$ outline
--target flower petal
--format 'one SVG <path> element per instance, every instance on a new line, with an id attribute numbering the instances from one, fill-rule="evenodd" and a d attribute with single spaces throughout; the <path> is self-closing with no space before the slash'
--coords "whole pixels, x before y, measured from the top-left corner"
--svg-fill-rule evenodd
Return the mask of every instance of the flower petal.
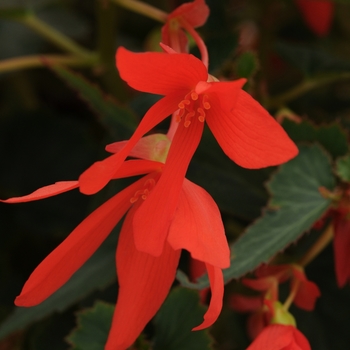
<path id="1" fill-rule="evenodd" d="M 167 135 L 163 134 L 153 134 L 141 138 L 132 150 L 130 151 L 129 156 L 132 157 L 148 160 L 160 161 L 165 163 L 165 161 L 171 142 Z M 118 153 L 126 145 L 128 141 L 120 141 L 107 145 L 105 148 L 107 152 Z"/>
<path id="2" fill-rule="evenodd" d="M 154 257 L 146 253 L 141 252 L 136 249 L 133 241 L 132 222 L 134 213 L 137 206 L 135 205 L 128 213 L 124 222 L 120 235 L 117 250 L 117 269 L 119 285 L 119 291 L 117 303 L 113 318 L 111 329 L 105 350 L 125 350 L 134 342 L 145 326 L 155 314 L 165 299 L 169 291 L 174 279 L 181 251 L 175 251 L 166 243 L 164 247 L 162 255 L 158 257 Z M 147 229 L 143 234 L 147 237 Z"/>
<path id="3" fill-rule="evenodd" d="M 207 69 L 201 61 L 192 55 L 188 54 L 146 53 L 134 53 L 122 47 L 117 49 L 116 57 L 117 65 L 121 78 L 127 82 L 129 86 L 137 90 L 161 95 L 165 95 L 179 91 L 182 91 L 183 97 L 196 86 L 199 81 L 206 81 L 208 77 Z"/>
<path id="4" fill-rule="evenodd" d="M 247 93 L 241 89 L 238 96 L 236 103 L 233 109 L 228 109 L 229 104 L 221 99 L 216 103 L 211 103 L 211 107 L 207 114 L 207 123 L 225 153 L 229 157 L 239 165 L 246 168 L 254 169 L 277 165 L 284 163 L 297 155 L 298 151 L 297 147 L 290 139 L 283 129 L 269 114 L 264 108 Z M 223 106 L 219 105 L 223 102 Z"/>
<path id="5" fill-rule="evenodd" d="M 289 326 L 274 324 L 266 327 L 259 335 L 254 341 L 246 350 L 267 350 L 265 349 L 274 350 L 292 349 L 295 350 L 311 350 L 311 348 L 308 341 L 302 333 L 293 326 Z"/>
<path id="6" fill-rule="evenodd" d="M 119 152 L 101 161 L 96 162 L 85 171 L 81 175 L 79 179 L 80 191 L 85 194 L 94 194 L 103 188 L 115 175 L 125 159 L 141 138 L 145 134 L 164 119 L 171 114 L 178 108 L 177 105 L 182 95 L 169 95 L 160 100 L 149 109 L 141 121 L 138 127 L 123 149 Z"/>
<path id="7" fill-rule="evenodd" d="M 224 287 L 223 274 L 221 269 L 217 267 L 213 266 L 209 264 L 206 264 L 207 269 L 211 288 L 211 298 L 209 306 L 207 311 L 204 316 L 204 321 L 198 326 L 193 328 L 192 330 L 201 330 L 205 328 L 210 327 L 217 319 L 220 314 L 222 307 L 224 291 Z"/>
<path id="8" fill-rule="evenodd" d="M 335 264 L 337 283 L 339 287 L 344 287 L 345 284 L 350 281 L 350 266 L 349 262 L 350 242 L 350 220 L 345 217 L 339 215 L 339 217 L 335 218 L 334 227 L 334 240 L 333 244 Z"/>
<path id="9" fill-rule="evenodd" d="M 178 7 L 168 15 L 168 20 L 178 17 L 181 17 L 186 20 L 187 23 L 194 28 L 204 25 L 209 15 L 209 8 L 206 4 L 204 0 L 195 0 L 195 1 L 188 3 L 183 4 Z"/>
<path id="10" fill-rule="evenodd" d="M 6 200 L 0 200 L 0 202 L 9 203 L 19 203 L 33 201 L 42 199 L 57 195 L 76 188 L 80 185 L 78 181 L 61 181 L 54 184 L 42 187 L 28 195 L 17 197 L 10 198 Z"/>
<path id="11" fill-rule="evenodd" d="M 141 179 L 136 182 L 113 197 L 99 207 L 77 226 L 67 238 L 41 262 L 31 275 L 25 284 L 20 295 L 16 298 L 15 303 L 18 306 L 33 306 L 39 304 L 67 282 L 70 278 L 98 248 L 131 205 L 130 199 L 134 194 L 144 180 Z"/>
<path id="12" fill-rule="evenodd" d="M 296 4 L 297 4 L 306 22 L 312 31 L 316 34 L 321 37 L 327 35 L 329 31 L 333 17 L 334 9 L 335 4 L 331 1 L 327 0 L 296 0 Z"/>
<path id="13" fill-rule="evenodd" d="M 158 182 L 147 198 L 135 214 L 134 221 L 134 226 L 135 244 L 138 250 L 157 256 L 161 254 L 165 240 L 167 236 L 170 224 L 174 217 L 186 172 L 190 161 L 200 141 L 203 130 L 203 123 L 195 120 L 188 128 L 184 127 L 184 123 L 180 123 L 170 148 L 167 160 L 160 178 Z M 147 235 L 143 234 L 146 230 Z"/>
<path id="14" fill-rule="evenodd" d="M 228 268 L 230 265 L 230 251 L 228 245 L 222 220 L 219 209 L 213 199 L 204 189 L 185 179 L 183 185 L 179 201 L 174 218 L 170 226 L 168 240 L 173 249 L 184 249 L 188 250 L 193 258 L 221 268 Z"/>
<path id="15" fill-rule="evenodd" d="M 116 179 L 146 174 L 156 171 L 160 171 L 163 168 L 164 164 L 159 162 L 147 160 L 128 160 L 123 163 L 117 172 L 117 174 L 112 179 Z"/>

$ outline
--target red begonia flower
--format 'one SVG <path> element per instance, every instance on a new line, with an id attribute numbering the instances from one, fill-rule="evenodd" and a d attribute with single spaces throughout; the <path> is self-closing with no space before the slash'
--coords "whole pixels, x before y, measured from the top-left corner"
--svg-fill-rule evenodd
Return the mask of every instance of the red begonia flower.
<path id="1" fill-rule="evenodd" d="M 113 174 L 113 178 L 118 178 L 143 174 L 148 174 L 143 177 L 104 203 L 86 218 L 57 248 L 44 259 L 29 277 L 15 303 L 19 306 L 34 306 L 46 299 L 66 282 L 98 248 L 125 213 L 129 210 L 123 225 L 117 250 L 117 268 L 120 290 L 106 349 L 123 350 L 131 345 L 147 323 L 154 315 L 164 300 L 174 279 L 181 249 L 187 249 L 194 258 L 201 260 L 205 265 L 208 273 L 212 294 L 210 303 L 203 322 L 192 330 L 198 330 L 208 327 L 214 323 L 221 312 L 224 289 L 222 269 L 230 266 L 230 253 L 218 207 L 208 193 L 188 180 L 184 179 L 175 215 L 172 219 L 160 256 L 153 256 L 137 248 L 149 240 L 149 231 L 143 230 L 143 236 L 134 234 L 134 217 L 147 201 L 161 175 L 164 164 L 151 160 L 130 160 L 124 162 L 120 168 Z M 159 158 L 164 153 L 159 149 L 166 146 L 164 136 L 155 135 L 139 142 L 146 147 L 138 145 L 131 153 L 136 157 L 141 155 L 147 158 Z M 78 181 L 60 182 L 36 191 L 29 195 L 8 200 L 6 202 L 16 202 L 40 199 L 67 191 L 78 186 Z M 116 143 L 106 148 L 112 151 L 121 149 Z"/>
<path id="2" fill-rule="evenodd" d="M 135 215 L 134 226 L 135 236 L 143 235 L 139 231 L 147 230 L 150 234 L 147 244 L 142 246 L 142 250 L 156 256 L 161 254 L 166 234 L 178 203 L 182 183 L 190 161 L 201 139 L 205 119 L 226 154 L 240 165 L 249 168 L 258 168 L 280 164 L 294 157 L 298 152 L 296 147 L 278 123 L 248 94 L 241 90 L 244 80 L 229 82 L 208 82 L 209 76 L 206 68 L 201 61 L 189 54 L 145 53 L 133 53 L 121 47 L 117 52 L 117 63 L 121 76 L 132 87 L 139 90 L 165 96 L 148 110 L 136 131 L 121 151 L 103 161 L 97 162 L 79 177 L 80 189 L 83 193 L 90 194 L 94 193 L 106 185 L 140 138 L 166 117 L 178 110 L 179 125 L 175 133 L 161 178 L 145 203 Z M 141 248 L 136 237 L 137 249 Z"/>
<path id="3" fill-rule="evenodd" d="M 329 31 L 333 17 L 334 9 L 334 2 L 327 0 L 295 0 L 307 24 L 313 32 L 317 35 L 321 37 L 327 35 Z"/>
<path id="4" fill-rule="evenodd" d="M 345 284 L 350 281 L 350 261 L 349 257 L 350 247 L 350 220 L 345 213 L 338 212 L 340 213 L 335 212 L 333 215 L 334 217 L 333 222 L 334 230 L 333 251 L 334 249 L 335 268 L 338 287 L 344 287 Z"/>
<path id="5" fill-rule="evenodd" d="M 195 1 L 181 5 L 168 15 L 166 22 L 162 28 L 162 42 L 178 52 L 184 53 L 188 52 L 188 40 L 184 28 L 194 38 L 202 54 L 202 59 L 207 67 L 208 63 L 207 51 L 204 43 L 200 37 L 193 28 L 202 26 L 206 21 L 209 15 L 209 9 L 204 0 L 195 0 Z"/>
<path id="6" fill-rule="evenodd" d="M 294 264 L 290 264 L 286 265 L 265 265 L 261 267 L 256 271 L 256 275 L 260 278 L 252 281 L 259 281 L 262 277 L 267 278 L 270 276 L 270 278 L 274 277 L 277 278 L 279 283 L 282 283 L 289 279 L 291 280 L 290 290 L 294 295 L 293 303 L 300 308 L 310 311 L 314 309 L 316 300 L 320 295 L 320 291 L 317 285 L 313 282 L 308 280 L 305 274 L 304 270 L 301 266 Z"/>
<path id="7" fill-rule="evenodd" d="M 246 350 L 311 350 L 310 344 L 303 334 L 299 330 L 292 326 L 288 326 L 276 324 L 274 324 L 266 327 Z"/>

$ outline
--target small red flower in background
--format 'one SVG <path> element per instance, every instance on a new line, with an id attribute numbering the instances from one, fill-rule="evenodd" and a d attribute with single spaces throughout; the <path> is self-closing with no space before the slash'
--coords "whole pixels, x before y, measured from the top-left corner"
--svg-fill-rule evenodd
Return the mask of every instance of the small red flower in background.
<path id="1" fill-rule="evenodd" d="M 299 330 L 293 326 L 289 325 L 272 324 L 266 327 L 246 350 L 311 350 L 310 344 L 303 334 Z"/>
<path id="2" fill-rule="evenodd" d="M 194 28 L 204 25 L 209 15 L 209 9 L 204 0 L 195 0 L 195 1 L 181 5 L 168 15 L 165 25 L 162 28 L 162 41 L 164 44 L 169 46 L 177 52 L 182 53 L 188 52 L 188 39 L 184 30 L 191 34 L 200 49 L 205 46 L 202 40 L 195 31 Z"/>
<path id="3" fill-rule="evenodd" d="M 320 292 L 316 284 L 307 279 L 303 270 L 300 266 L 292 264 L 288 265 L 267 265 L 260 267 L 255 273 L 258 279 L 242 278 L 242 284 L 256 291 L 262 292 L 257 296 L 233 295 L 230 300 L 230 304 L 233 309 L 239 312 L 247 312 L 251 313 L 247 321 L 247 327 L 248 333 L 251 339 L 255 339 L 265 327 L 272 323 L 276 316 L 276 312 L 280 310 L 279 304 L 279 284 L 284 282 L 290 279 L 290 293 L 288 298 L 288 302 L 292 302 L 300 308 L 310 311 L 314 309 L 315 303 L 320 294 Z"/>
<path id="4" fill-rule="evenodd" d="M 333 17 L 334 9 L 334 2 L 326 0 L 295 0 L 307 24 L 313 32 L 317 35 L 321 37 L 326 36 L 329 32 Z"/>
<path id="5" fill-rule="evenodd" d="M 123 162 L 122 166 L 115 172 L 113 178 L 119 178 L 147 174 L 104 203 L 79 224 L 65 240 L 38 265 L 25 284 L 20 295 L 14 300 L 17 306 L 33 306 L 42 302 L 68 281 L 73 274 L 80 268 L 102 243 L 127 211 L 121 231 L 117 248 L 116 261 L 119 289 L 118 298 L 114 314 L 110 333 L 105 350 L 124 350 L 132 344 L 148 322 L 155 314 L 165 299 L 174 280 L 182 248 L 188 250 L 193 258 L 204 263 L 211 283 L 211 300 L 202 324 L 192 330 L 200 330 L 210 326 L 214 323 L 221 311 L 224 288 L 222 269 L 230 266 L 230 253 L 218 207 L 206 191 L 188 180 L 184 179 L 174 215 L 165 236 L 162 248 L 157 256 L 144 253 L 143 247 L 150 238 L 147 229 L 136 234 L 134 228 L 135 215 L 147 201 L 161 175 L 164 164 L 156 160 L 164 161 L 170 142 L 166 135 L 159 134 L 143 137 L 130 153 L 134 157 L 142 157 L 147 159 L 130 160 Z M 46 198 L 79 187 L 79 181 L 67 181 L 44 187 L 27 196 L 12 198 L 2 202 L 17 203 Z M 108 145 L 107 150 L 114 152 L 122 148 L 125 142 Z"/>
<path id="6" fill-rule="evenodd" d="M 118 68 L 121 76 L 130 86 L 141 91 L 165 96 L 150 108 L 143 118 L 132 137 L 118 154 L 95 164 L 85 171 L 79 178 L 80 190 L 87 194 L 95 193 L 107 184 L 139 139 L 165 118 L 177 111 L 178 124 L 161 177 L 145 204 L 135 215 L 134 226 L 135 232 L 146 229 L 150 233 L 148 246 L 144 247 L 145 251 L 153 255 L 159 254 L 171 219 L 174 214 L 183 181 L 190 161 L 201 139 L 205 120 L 225 153 L 238 164 L 244 167 L 253 169 L 280 164 L 294 157 L 298 152 L 297 148 L 281 127 L 258 102 L 241 89 L 244 80 L 229 82 L 217 82 L 209 76 L 206 68 L 201 61 L 189 54 L 147 53 L 133 53 L 123 48 L 119 48 L 116 55 Z"/>

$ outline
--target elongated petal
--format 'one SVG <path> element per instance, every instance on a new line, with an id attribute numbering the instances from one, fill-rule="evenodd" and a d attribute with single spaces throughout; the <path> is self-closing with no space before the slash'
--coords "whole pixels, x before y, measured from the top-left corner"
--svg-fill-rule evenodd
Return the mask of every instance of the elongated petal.
<path id="1" fill-rule="evenodd" d="M 261 296 L 246 296 L 238 294 L 235 294 L 230 297 L 229 305 L 236 311 L 244 313 L 258 311 L 256 310 L 262 309 L 263 305 L 263 297 Z"/>
<path id="2" fill-rule="evenodd" d="M 240 91 L 235 105 L 232 110 L 227 109 L 227 102 L 221 107 L 220 103 L 222 102 L 219 95 L 217 103 L 211 103 L 211 107 L 207 116 L 207 123 L 225 153 L 234 161 L 239 165 L 246 168 L 254 169 L 277 165 L 284 163 L 297 155 L 298 151 L 297 147 L 290 139 L 283 129 L 269 114 L 263 107 L 248 94 L 244 90 Z M 210 98 L 212 102 L 212 96 Z"/>
<path id="3" fill-rule="evenodd" d="M 333 17 L 335 3 L 333 1 L 325 0 L 295 0 L 296 3 L 300 9 L 303 16 L 307 24 L 314 33 L 321 37 L 327 35 L 330 29 Z"/>
<path id="4" fill-rule="evenodd" d="M 220 314 L 222 307 L 224 291 L 224 287 L 223 274 L 221 269 L 217 267 L 213 266 L 209 264 L 206 264 L 207 269 L 211 288 L 211 298 L 209 306 L 207 311 L 204 316 L 204 321 L 198 326 L 191 330 L 201 330 L 205 328 L 210 327 L 217 319 Z"/>
<path id="5" fill-rule="evenodd" d="M 206 81 L 208 77 L 207 69 L 201 61 L 192 55 L 188 54 L 146 53 L 134 53 L 122 47 L 117 49 L 116 57 L 117 67 L 119 71 L 121 78 L 127 82 L 134 89 L 155 94 L 164 95 L 170 94 L 178 91 L 182 91 L 183 97 L 194 88 L 199 81 Z"/>
<path id="6" fill-rule="evenodd" d="M 163 98 L 151 107 L 145 115 L 132 136 L 121 151 L 101 161 L 96 162 L 83 173 L 81 175 L 79 179 L 80 191 L 85 194 L 94 194 L 103 188 L 116 174 L 125 159 L 143 135 L 150 131 L 154 127 L 178 108 L 177 105 L 180 100 L 182 95 L 170 95 Z"/>
<path id="7" fill-rule="evenodd" d="M 219 209 L 213 199 L 204 189 L 185 179 L 183 183 L 182 191 L 174 218 L 170 226 L 168 240 L 171 246 L 175 249 L 184 249 L 188 250 L 193 258 L 221 268 L 228 268 L 230 264 L 230 253 Z"/>
<path id="8" fill-rule="evenodd" d="M 158 182 L 147 198 L 135 214 L 134 223 L 135 244 L 138 250 L 143 251 L 155 256 L 159 256 L 161 254 L 165 240 L 168 234 L 169 226 L 174 218 L 176 208 L 178 204 L 180 194 L 188 165 L 200 141 L 203 130 L 203 122 L 195 121 L 186 129 L 182 122 L 176 132 L 169 151 L 168 157 L 161 176 Z M 147 236 L 143 233 L 148 232 Z"/>
<path id="9" fill-rule="evenodd" d="M 349 261 L 350 243 L 350 220 L 341 216 L 335 219 L 334 228 L 334 240 L 333 245 L 334 251 L 335 267 L 336 273 L 337 283 L 339 287 L 343 287 L 346 283 L 350 281 L 350 265 Z"/>
<path id="10" fill-rule="evenodd" d="M 69 236 L 38 265 L 25 284 L 20 295 L 16 298 L 15 303 L 18 306 L 33 306 L 38 304 L 47 298 L 68 281 L 73 274 L 77 271 L 98 248 L 131 205 L 130 199 L 134 194 L 144 180 L 142 178 L 110 199 L 98 208 L 76 227 Z"/>
<path id="11" fill-rule="evenodd" d="M 275 324 L 267 326 L 247 349 L 248 350 L 282 350 L 286 349 L 295 350 L 311 350 L 311 348 L 308 341 L 302 333 L 292 326 L 279 325 Z"/>
<path id="12" fill-rule="evenodd" d="M 130 151 L 129 156 L 132 157 L 148 160 L 160 161 L 165 163 L 165 161 L 171 142 L 167 135 L 163 134 L 153 134 L 141 138 L 132 150 Z M 128 141 L 120 141 L 110 144 L 105 147 L 106 151 L 113 153 L 118 153 L 126 145 Z"/>
<path id="13" fill-rule="evenodd" d="M 180 17 L 186 20 L 189 25 L 193 27 L 198 27 L 203 25 L 206 21 L 209 15 L 209 9 L 204 0 L 195 0 L 195 1 L 188 3 L 183 4 L 177 8 L 169 14 L 168 19 L 172 19 L 175 18 Z"/>
<path id="14" fill-rule="evenodd" d="M 174 251 L 166 242 L 162 255 L 158 257 L 154 257 L 148 254 L 138 251 L 135 247 L 133 239 L 132 224 L 133 217 L 136 207 L 133 207 L 129 212 L 125 220 L 119 239 L 117 250 L 117 269 L 119 284 L 119 291 L 117 303 L 113 318 L 111 329 L 105 350 L 125 350 L 134 342 L 145 326 L 155 314 L 165 299 L 169 291 L 174 279 L 180 255 L 180 250 Z M 146 229 L 144 236 L 149 235 Z"/>
<path id="15" fill-rule="evenodd" d="M 164 164 L 159 162 L 147 160 L 130 160 L 124 162 L 119 169 L 117 173 L 113 178 L 115 179 L 128 177 L 146 174 L 156 171 L 160 171 L 164 165 Z"/>
<path id="16" fill-rule="evenodd" d="M 33 201 L 42 199 L 46 198 L 63 193 L 76 188 L 80 185 L 78 181 L 63 181 L 61 182 L 57 182 L 54 184 L 42 187 L 28 195 L 17 197 L 10 198 L 6 200 L 0 200 L 0 202 L 9 203 L 19 203 Z"/>

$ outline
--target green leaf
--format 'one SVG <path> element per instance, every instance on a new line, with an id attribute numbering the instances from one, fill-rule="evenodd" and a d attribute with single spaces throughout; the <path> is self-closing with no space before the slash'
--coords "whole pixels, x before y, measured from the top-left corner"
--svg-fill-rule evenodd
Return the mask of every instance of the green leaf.
<path id="1" fill-rule="evenodd" d="M 200 303 L 198 293 L 194 291 L 177 287 L 169 295 L 154 319 L 155 331 L 153 350 L 211 350 L 213 341 L 207 330 L 197 331 L 194 332 L 190 330 L 202 322 L 205 309 Z"/>
<path id="2" fill-rule="evenodd" d="M 12 333 L 23 329 L 32 323 L 45 317 L 56 311 L 62 311 L 91 292 L 97 289 L 102 289 L 114 281 L 116 277 L 115 264 L 115 259 L 116 235 L 111 235 L 103 245 L 98 250 L 72 277 L 66 284 L 46 300 L 37 306 L 26 308 L 15 308 L 14 312 L 0 325 L 0 340 Z"/>
<path id="3" fill-rule="evenodd" d="M 283 127 L 294 142 L 319 142 L 326 150 L 330 152 L 333 157 L 337 157 L 345 155 L 348 151 L 347 136 L 344 130 L 336 123 L 329 124 L 327 125 L 317 126 L 311 123 L 310 121 L 304 120 L 300 123 L 296 123 L 290 120 L 285 119 L 282 124 Z"/>
<path id="4" fill-rule="evenodd" d="M 323 197 L 318 190 L 321 185 L 330 190 L 334 190 L 335 182 L 329 158 L 318 145 L 312 146 L 301 146 L 299 155 L 289 162 L 281 166 L 278 172 L 274 174 L 267 186 L 272 195 L 269 207 L 259 219 L 251 225 L 232 247 L 233 256 L 230 268 L 224 270 L 225 281 L 240 277 L 256 268 L 261 264 L 269 261 L 272 257 L 298 239 L 302 234 L 310 229 L 314 223 L 324 214 L 331 204 L 330 200 Z M 189 283 L 187 278 L 183 275 L 177 275 L 183 285 L 200 289 L 208 287 L 208 277 L 201 278 L 198 284 Z"/>
<path id="5" fill-rule="evenodd" d="M 78 327 L 69 334 L 66 339 L 69 343 L 73 345 L 72 350 L 103 350 L 107 340 L 112 320 L 114 309 L 114 305 L 99 301 L 94 304 L 93 308 L 81 311 L 77 315 L 77 319 Z"/>
<path id="6" fill-rule="evenodd" d="M 130 110 L 125 107 L 120 106 L 113 100 L 111 96 L 105 97 L 99 88 L 86 80 L 85 78 L 78 74 L 61 66 L 51 66 L 50 68 L 73 89 L 78 92 L 80 96 L 100 118 L 101 122 L 114 136 L 121 127 L 125 128 L 130 133 L 134 131 L 137 124 L 137 120 L 135 115 Z"/>
<path id="7" fill-rule="evenodd" d="M 339 177 L 345 182 L 350 182 L 350 154 L 349 154 L 344 157 L 337 160 L 336 165 L 336 172 Z"/>
<path id="8" fill-rule="evenodd" d="M 246 78 L 250 78 L 251 77 L 255 74 L 258 68 L 258 60 L 256 54 L 253 52 L 243 52 L 238 58 L 236 62 L 236 68 L 238 77 Z"/>

